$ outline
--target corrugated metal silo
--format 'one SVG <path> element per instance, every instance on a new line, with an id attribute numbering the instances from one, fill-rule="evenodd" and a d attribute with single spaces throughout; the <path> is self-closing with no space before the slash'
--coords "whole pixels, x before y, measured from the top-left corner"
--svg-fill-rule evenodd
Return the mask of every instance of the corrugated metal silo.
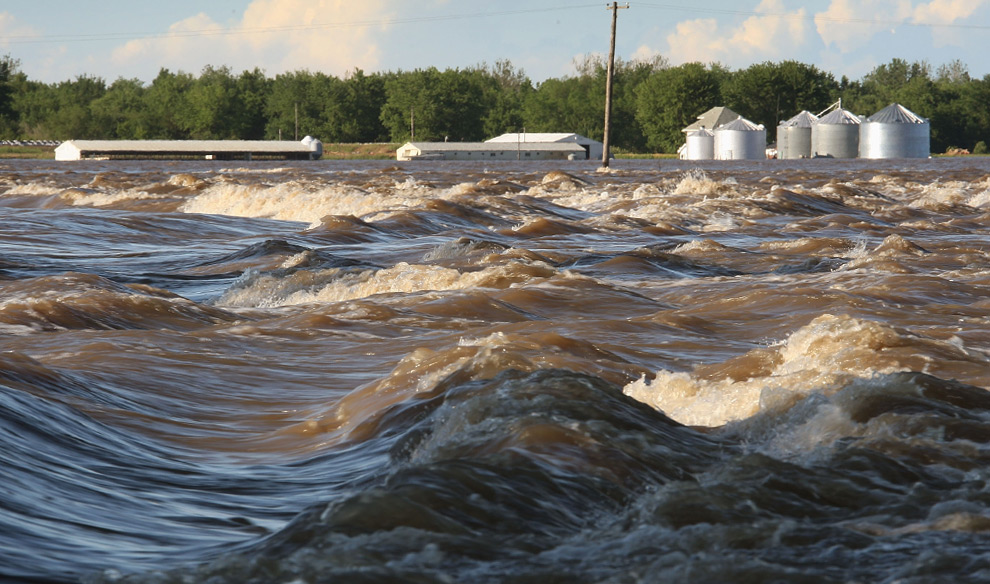
<path id="1" fill-rule="evenodd" d="M 741 117 L 733 121 L 714 129 L 714 140 L 715 160 L 749 160 L 764 159 L 766 155 L 766 129 Z"/>
<path id="2" fill-rule="evenodd" d="M 859 132 L 861 121 L 859 117 L 840 107 L 820 118 L 812 128 L 812 144 L 813 156 L 820 157 L 843 158 L 856 158 L 859 153 Z"/>
<path id="3" fill-rule="evenodd" d="M 894 103 L 866 119 L 860 129 L 860 157 L 874 159 L 909 158 L 928 158 L 930 154 L 930 124 L 927 120 L 918 116 L 899 104 Z"/>
<path id="4" fill-rule="evenodd" d="M 779 159 L 788 159 L 809 158 L 812 154 L 812 128 L 819 118 L 808 111 L 803 111 L 792 118 L 780 124 L 777 128 L 777 150 Z"/>
<path id="5" fill-rule="evenodd" d="M 704 128 L 688 133 L 686 139 L 686 159 L 691 160 L 713 160 L 715 151 L 714 133 Z"/>

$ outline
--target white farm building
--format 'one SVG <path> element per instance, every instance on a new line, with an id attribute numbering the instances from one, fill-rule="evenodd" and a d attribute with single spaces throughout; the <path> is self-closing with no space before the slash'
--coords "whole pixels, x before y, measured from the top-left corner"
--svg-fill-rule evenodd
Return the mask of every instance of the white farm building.
<path id="1" fill-rule="evenodd" d="M 577 143 L 529 142 L 524 143 L 492 142 L 409 142 L 397 149 L 395 158 L 399 161 L 427 160 L 491 161 L 530 160 L 582 160 L 587 158 L 587 150 Z"/>
<path id="2" fill-rule="evenodd" d="M 585 159 L 596 160 L 602 160 L 604 146 L 602 142 L 596 141 L 575 133 L 524 133 L 507 133 L 485 141 L 489 143 L 510 144 L 521 144 L 525 146 L 544 143 L 577 144 L 583 147 L 586 153 Z"/>
<path id="3" fill-rule="evenodd" d="M 55 159 L 61 161 L 92 159 L 106 160 L 121 159 L 195 159 L 220 160 L 315 160 L 321 158 L 324 148 L 320 141 L 308 136 L 301 141 L 182 140 L 72 140 L 64 142 L 55 149 Z"/>

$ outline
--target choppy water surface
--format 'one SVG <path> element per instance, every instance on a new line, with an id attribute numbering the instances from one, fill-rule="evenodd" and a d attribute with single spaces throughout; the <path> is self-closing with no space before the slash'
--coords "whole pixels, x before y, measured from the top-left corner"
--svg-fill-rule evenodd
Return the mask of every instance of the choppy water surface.
<path id="1" fill-rule="evenodd" d="M 580 163 L 468 164 L 364 162 L 238 163 L 181 162 L 0 162 L 0 466 L 0 578 L 11 581 L 178 582 L 886 582 L 987 581 L 990 572 L 990 158 L 891 162 L 811 160 L 708 164 L 617 161 L 609 174 Z"/>

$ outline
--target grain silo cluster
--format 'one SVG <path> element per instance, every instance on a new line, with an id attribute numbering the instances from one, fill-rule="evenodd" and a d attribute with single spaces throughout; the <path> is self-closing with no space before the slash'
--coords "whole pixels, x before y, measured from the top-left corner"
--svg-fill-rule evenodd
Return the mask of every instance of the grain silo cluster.
<path id="1" fill-rule="evenodd" d="M 817 116 L 805 110 L 777 126 L 777 159 L 821 158 L 852 159 L 928 158 L 930 154 L 930 122 L 895 103 L 866 118 L 843 109 L 840 101 Z M 698 117 L 698 121 L 684 129 L 686 141 L 679 152 L 681 158 L 689 160 L 753 160 L 766 158 L 766 132 L 763 126 L 754 123 L 723 107 L 717 107 Z"/>
<path id="2" fill-rule="evenodd" d="M 680 151 L 681 158 L 692 160 L 753 160 L 766 158 L 766 131 L 764 126 L 756 124 L 723 107 L 716 107 L 699 116 L 697 121 L 684 129 L 686 140 Z"/>
<path id="3" fill-rule="evenodd" d="M 816 117 L 805 111 L 777 127 L 778 157 L 784 159 L 807 158 L 856 158 L 879 159 L 904 158 L 926 158 L 930 156 L 930 125 L 928 121 L 914 114 L 899 104 L 892 104 L 868 118 L 864 118 L 842 108 L 840 101 Z M 803 131 L 806 125 L 810 131 L 810 142 L 802 140 L 807 134 L 796 134 Z"/>

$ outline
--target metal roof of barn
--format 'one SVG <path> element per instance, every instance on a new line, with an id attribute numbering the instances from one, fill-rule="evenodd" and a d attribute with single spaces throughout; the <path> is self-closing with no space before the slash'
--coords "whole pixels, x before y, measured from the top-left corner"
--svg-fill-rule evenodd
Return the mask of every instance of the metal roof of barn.
<path id="1" fill-rule="evenodd" d="M 255 156 L 262 158 L 319 158 L 322 154 L 322 144 L 311 137 L 307 137 L 301 141 L 211 140 L 72 140 L 64 142 L 56 149 L 56 159 L 75 160 L 94 157 L 101 158 L 150 158 L 191 157 L 248 158 Z"/>
<path id="2" fill-rule="evenodd" d="M 689 132 L 705 128 L 713 130 L 740 117 L 737 113 L 726 107 L 715 107 L 700 115 L 696 121 L 683 129 L 682 132 Z"/>
<path id="3" fill-rule="evenodd" d="M 547 142 L 552 143 L 568 141 L 574 141 L 595 142 L 595 141 L 575 133 L 551 132 L 523 133 L 508 133 L 486 140 L 487 143 L 514 143 L 518 142 L 527 143 L 540 143 Z"/>
<path id="4" fill-rule="evenodd" d="M 423 152 L 430 151 L 438 152 L 449 151 L 513 151 L 517 149 L 517 142 L 499 142 L 495 143 L 489 142 L 411 142 L 407 143 Z M 538 151 L 585 152 L 584 148 L 578 144 L 571 142 L 522 142 L 522 150 Z"/>

